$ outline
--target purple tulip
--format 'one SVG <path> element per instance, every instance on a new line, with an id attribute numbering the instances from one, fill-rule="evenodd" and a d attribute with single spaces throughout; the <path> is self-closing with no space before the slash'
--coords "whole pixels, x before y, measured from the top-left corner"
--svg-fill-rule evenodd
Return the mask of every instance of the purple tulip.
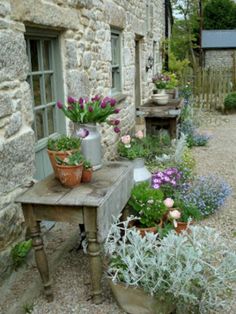
<path id="1" fill-rule="evenodd" d="M 57 102 L 57 107 L 58 109 L 62 109 L 63 108 L 63 104 L 60 100 L 58 101 Z"/>
<path id="2" fill-rule="evenodd" d="M 114 110 L 114 113 L 118 114 L 119 113 L 121 109 L 118 108 Z"/>
<path id="3" fill-rule="evenodd" d="M 100 96 L 98 95 L 96 95 L 90 100 L 95 101 L 99 101 L 100 100 Z"/>
<path id="4" fill-rule="evenodd" d="M 79 104 L 82 105 L 83 105 L 84 100 L 83 99 L 81 96 L 79 99 Z"/>
<path id="5" fill-rule="evenodd" d="M 76 101 L 76 99 L 70 96 L 69 96 L 67 100 L 69 104 L 70 103 L 71 105 L 71 103 L 75 103 Z"/>
<path id="6" fill-rule="evenodd" d="M 107 105 L 106 104 L 104 101 L 105 100 L 103 100 L 100 106 L 102 109 L 105 109 Z"/>
<path id="7" fill-rule="evenodd" d="M 114 125 L 118 125 L 120 122 L 121 121 L 117 119 L 115 120 L 114 121 Z"/>
<path id="8" fill-rule="evenodd" d="M 80 109 L 84 110 L 82 109 L 84 109 L 84 105 L 82 104 L 80 104 Z"/>
<path id="9" fill-rule="evenodd" d="M 84 138 L 88 136 L 89 135 L 89 131 L 88 130 L 84 128 L 80 128 L 76 133 L 80 138 Z"/>
<path id="10" fill-rule="evenodd" d="M 89 112 L 93 112 L 94 110 L 92 106 L 89 106 L 88 109 Z"/>
<path id="11" fill-rule="evenodd" d="M 120 129 L 117 127 L 114 128 L 115 133 L 120 133 Z"/>
<path id="12" fill-rule="evenodd" d="M 117 101 L 115 100 L 117 99 L 111 98 L 110 99 L 110 106 L 113 107 L 114 107 Z"/>

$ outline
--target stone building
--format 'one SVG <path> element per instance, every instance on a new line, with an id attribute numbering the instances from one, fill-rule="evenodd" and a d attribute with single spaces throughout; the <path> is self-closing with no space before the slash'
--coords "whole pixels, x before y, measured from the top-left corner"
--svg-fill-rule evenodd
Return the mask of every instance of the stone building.
<path id="1" fill-rule="evenodd" d="M 225 67 L 226 68 L 233 68 L 233 54 L 236 54 L 236 30 L 202 30 L 202 39 L 203 59 L 203 63 L 205 67 L 219 68 Z"/>
<path id="2" fill-rule="evenodd" d="M 121 129 L 123 134 L 135 125 L 135 106 L 142 104 L 150 95 L 153 87 L 151 81 L 153 74 L 162 68 L 161 43 L 166 34 L 166 13 L 170 11 L 169 1 L 158 0 L 6 0 L 0 0 L 0 7 L 0 199 L 0 277 L 9 271 L 9 253 L 14 244 L 24 238 L 24 224 L 20 206 L 14 203 L 14 199 L 34 178 L 41 179 L 51 172 L 46 150 L 47 136 L 54 136 L 59 133 L 67 133 L 68 123 L 54 105 L 58 99 L 65 100 L 68 95 L 76 97 L 92 96 L 96 94 L 112 95 L 118 99 L 120 108 Z M 114 158 L 118 137 L 108 126 L 101 129 L 105 154 L 104 159 Z M 149 70 L 146 63 L 153 58 L 154 66 Z"/>

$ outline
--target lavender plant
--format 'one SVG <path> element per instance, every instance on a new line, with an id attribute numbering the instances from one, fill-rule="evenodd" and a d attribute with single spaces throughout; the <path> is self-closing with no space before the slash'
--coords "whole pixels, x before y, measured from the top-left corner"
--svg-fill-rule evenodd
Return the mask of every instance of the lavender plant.
<path id="1" fill-rule="evenodd" d="M 196 206 L 200 211 L 203 216 L 207 216 L 214 213 L 218 209 L 223 205 L 226 199 L 231 193 L 231 189 L 228 183 L 221 178 L 213 175 L 207 176 L 201 176 L 196 178 L 192 184 L 187 183 L 182 185 L 181 198 L 186 207 L 189 204 L 197 205 Z"/>
<path id="2" fill-rule="evenodd" d="M 138 287 L 142 288 L 147 292 L 153 295 L 169 295 L 176 304 L 178 313 L 199 313 L 203 314 L 212 313 L 212 311 L 222 311 L 227 312 L 230 306 L 230 302 L 233 297 L 233 291 L 236 278 L 236 255 L 233 251 L 230 243 L 225 241 L 217 232 L 215 229 L 204 227 L 191 227 L 191 234 L 185 233 L 178 235 L 171 231 L 164 239 L 159 239 L 157 234 L 148 233 L 143 237 L 134 229 L 128 228 L 129 222 L 134 218 L 130 218 L 123 223 L 115 222 L 112 226 L 105 244 L 105 252 L 108 256 L 110 260 L 107 272 L 108 276 L 114 282 L 121 282 L 128 286 Z"/>

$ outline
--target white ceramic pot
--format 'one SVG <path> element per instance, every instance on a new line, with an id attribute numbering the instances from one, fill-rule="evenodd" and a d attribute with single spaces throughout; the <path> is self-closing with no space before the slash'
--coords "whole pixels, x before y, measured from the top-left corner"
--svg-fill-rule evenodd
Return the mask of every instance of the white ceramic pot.
<path id="1" fill-rule="evenodd" d="M 152 94 L 152 99 L 156 101 L 159 105 L 166 105 L 168 103 L 169 99 L 169 98 L 168 94 L 154 94 L 153 96 Z"/>
<path id="2" fill-rule="evenodd" d="M 140 158 L 137 158 L 133 160 L 133 166 L 134 172 L 133 170 L 134 177 L 134 181 L 135 185 L 136 183 L 145 182 L 149 182 L 151 185 L 151 174 L 146 167 L 144 163 L 144 159 Z"/>

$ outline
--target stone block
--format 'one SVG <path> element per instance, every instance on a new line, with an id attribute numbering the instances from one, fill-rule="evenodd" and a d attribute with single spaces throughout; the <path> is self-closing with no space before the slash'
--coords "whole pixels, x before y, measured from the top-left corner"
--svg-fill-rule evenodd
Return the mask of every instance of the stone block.
<path id="1" fill-rule="evenodd" d="M 9 123 L 6 128 L 5 131 L 4 137 L 7 138 L 8 138 L 13 135 L 19 131 L 22 125 L 22 117 L 21 112 L 18 111 L 18 112 L 12 114 L 12 115 L 9 120 Z"/>
<path id="2" fill-rule="evenodd" d="M 4 117 L 11 114 L 12 112 L 12 101 L 9 95 L 9 94 L 2 93 L 1 95 L 0 93 L 0 118 Z"/>
<path id="3" fill-rule="evenodd" d="M 78 67 L 77 52 L 78 46 L 76 41 L 72 40 L 67 40 L 66 43 L 66 65 L 68 69 L 76 69 Z"/>
<path id="4" fill-rule="evenodd" d="M 91 66 L 92 58 L 91 53 L 89 52 L 85 52 L 83 56 L 83 66 L 86 70 L 87 69 Z"/>
<path id="5" fill-rule="evenodd" d="M 100 54 L 101 52 L 101 58 L 99 58 L 103 61 L 108 61 L 110 62 L 112 58 L 111 53 L 111 46 L 110 42 L 106 42 L 102 44 Z"/>
<path id="6" fill-rule="evenodd" d="M 3 16 L 4 17 L 10 14 L 11 9 L 9 1 L 1 0 L 0 3 L 0 16 Z"/>
<path id="7" fill-rule="evenodd" d="M 79 12 L 74 8 L 59 6 L 52 3 L 45 2 L 41 1 L 29 0 L 11 0 L 12 15 L 13 15 L 15 20 L 25 22 L 30 22 L 39 25 L 44 25 L 56 27 L 63 29 L 79 29 L 80 25 L 79 20 Z"/>
<path id="8" fill-rule="evenodd" d="M 34 118 L 33 107 L 32 97 L 30 87 L 28 83 L 26 82 L 25 82 L 21 84 L 22 98 L 21 97 L 22 109 L 22 113 L 24 121 L 28 126 L 31 126 L 33 122 Z"/>
<path id="9" fill-rule="evenodd" d="M 68 95 L 78 98 L 79 97 L 84 97 L 89 96 L 90 92 L 90 82 L 87 73 L 83 72 L 76 71 L 72 70 L 74 71 L 69 71 L 66 79 L 67 83 L 68 91 Z"/>
<path id="10" fill-rule="evenodd" d="M 106 2 L 105 5 L 105 21 L 112 26 L 118 27 L 123 29 L 126 25 L 126 12 L 122 7 L 115 4 L 111 2 Z"/>
<path id="11" fill-rule="evenodd" d="M 0 33 L 0 83 L 4 81 L 17 79 L 20 80 L 25 80 L 28 72 L 28 64 L 26 52 L 26 47 L 24 38 L 23 34 L 9 30 L 5 30 Z"/>
<path id="12" fill-rule="evenodd" d="M 19 135 L 11 138 L 2 143 L 2 147 L 0 151 L 0 161 L 1 159 L 0 168 L 1 177 L 0 184 L 0 195 L 7 192 L 11 191 L 27 182 L 32 178 L 34 170 L 34 160 L 35 156 L 34 147 L 35 141 L 34 134 L 33 130 L 28 128 L 24 128 Z"/>
<path id="13" fill-rule="evenodd" d="M 0 251 L 4 249 L 16 240 L 22 233 L 24 225 L 23 215 L 21 210 L 21 206 L 20 204 L 16 204 L 12 202 L 10 205 L 0 211 Z"/>

